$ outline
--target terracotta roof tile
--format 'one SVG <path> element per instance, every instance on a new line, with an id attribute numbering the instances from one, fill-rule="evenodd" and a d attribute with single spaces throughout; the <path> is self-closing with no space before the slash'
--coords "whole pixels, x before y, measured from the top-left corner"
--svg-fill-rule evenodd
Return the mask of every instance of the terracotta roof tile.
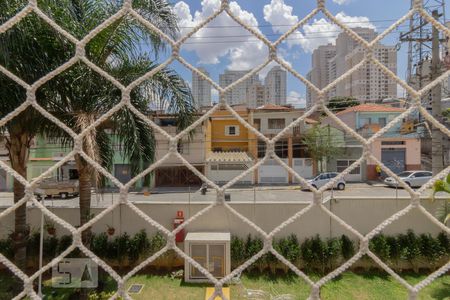
<path id="1" fill-rule="evenodd" d="M 272 104 L 269 103 L 262 106 L 255 108 L 258 110 L 290 110 L 290 108 L 283 106 Z"/>
<path id="2" fill-rule="evenodd" d="M 335 115 L 339 115 L 350 112 L 404 112 L 405 110 L 406 109 L 394 107 L 386 105 L 372 104 L 361 104 L 356 106 L 350 107 L 344 110 L 337 113 Z"/>

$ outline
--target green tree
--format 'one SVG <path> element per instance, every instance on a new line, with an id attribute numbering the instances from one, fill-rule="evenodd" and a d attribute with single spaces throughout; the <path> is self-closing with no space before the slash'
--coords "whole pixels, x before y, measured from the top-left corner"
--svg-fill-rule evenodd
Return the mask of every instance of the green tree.
<path id="1" fill-rule="evenodd" d="M 308 152 L 313 160 L 317 163 L 320 172 L 324 172 L 324 163 L 337 156 L 342 152 L 343 141 L 337 133 L 341 131 L 334 128 L 329 125 L 323 126 L 315 125 L 308 129 L 303 137 L 303 143 L 307 146 Z"/>
<path id="2" fill-rule="evenodd" d="M 335 97 L 330 99 L 326 106 L 329 109 L 334 113 L 341 111 L 354 106 L 359 105 L 359 103 L 355 98 L 349 97 Z"/>
<path id="3" fill-rule="evenodd" d="M 90 41 L 86 47 L 86 53 L 90 60 L 126 86 L 159 65 L 151 60 L 165 49 L 165 43 L 160 37 L 132 18 L 125 15 L 114 22 Z M 122 95 L 120 90 L 94 71 L 82 63 L 78 63 L 54 78 L 46 84 L 46 92 L 43 101 L 50 112 L 78 133 L 82 132 L 121 101 Z M 133 175 L 154 160 L 155 142 L 151 127 L 127 108 L 122 108 L 106 121 L 88 131 L 83 137 L 83 151 L 92 159 L 107 169 L 111 167 L 114 152 L 113 148 L 114 144 L 119 145 L 123 158 L 130 160 Z M 166 112 L 176 114 L 178 129 L 184 128 L 192 122 L 194 107 L 191 93 L 187 84 L 171 69 L 163 68 L 131 91 L 130 100 L 132 105 L 145 115 L 150 115 L 152 109 L 164 109 Z M 73 0 L 57 1 L 53 0 L 49 10 L 55 19 L 78 37 L 84 36 L 98 25 L 91 20 L 106 19 L 116 9 L 115 2 L 95 0 L 77 1 Z M 80 226 L 90 220 L 91 192 L 92 185 L 100 184 L 101 174 L 79 154 L 75 154 L 75 160 L 79 175 L 80 215 Z M 164 30 L 174 38 L 177 34 L 177 22 L 167 1 L 134 1 L 133 6 L 141 15 Z M 53 124 L 46 127 L 46 135 L 55 138 L 60 138 L 65 145 L 73 146 L 73 139 L 57 126 Z M 86 229 L 83 233 L 83 244 L 89 245 L 90 231 Z M 143 49 L 142 44 L 151 46 Z"/>
<path id="4" fill-rule="evenodd" d="M 74 46 L 55 33 L 50 26 L 41 20 L 36 15 L 32 14 L 23 19 L 17 24 L 4 33 L 0 35 L 0 65 L 28 84 L 33 83 L 69 59 L 73 54 Z M 2 137 L 9 155 L 9 160 L 12 168 L 25 179 L 27 178 L 27 165 L 30 146 L 34 137 L 39 133 L 45 120 L 36 110 L 29 106 L 0 128 Z M 28 97 L 25 89 L 0 71 L 0 118 L 4 118 L 22 105 Z M 26 265 L 26 241 L 28 237 L 28 230 L 26 222 L 26 205 L 24 204 L 15 209 L 14 242 L 14 262 L 20 269 L 24 270 Z M 0 25 L 4 23 L 22 8 L 23 1 L 15 0 L 0 1 Z M 13 186 L 15 204 L 25 196 L 25 187 L 19 180 L 14 179 Z M 37 96 L 41 95 L 44 90 L 38 90 Z"/>

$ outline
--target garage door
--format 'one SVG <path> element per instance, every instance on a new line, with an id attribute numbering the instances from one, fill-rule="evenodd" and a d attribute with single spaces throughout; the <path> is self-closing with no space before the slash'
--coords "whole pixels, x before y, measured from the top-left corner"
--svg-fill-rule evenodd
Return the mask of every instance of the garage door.
<path id="1" fill-rule="evenodd" d="M 392 171 L 397 174 L 405 170 L 405 164 L 406 166 L 405 157 L 406 157 L 405 153 L 405 149 L 400 149 L 393 148 L 389 149 L 382 149 L 382 153 L 381 159 L 383 164 L 389 168 Z"/>
<path id="2" fill-rule="evenodd" d="M 190 170 L 185 167 L 167 167 L 163 168 L 156 169 L 155 176 L 155 186 L 159 187 L 164 186 L 176 187 L 179 186 L 200 186 L 202 183 L 201 179 Z M 203 167 L 199 165 L 196 169 L 203 173 Z"/>
<path id="3" fill-rule="evenodd" d="M 259 183 L 288 183 L 288 172 L 277 162 L 273 159 L 268 159 L 263 165 L 259 166 L 258 171 L 259 179 Z M 287 159 L 282 159 L 286 164 L 287 164 Z"/>

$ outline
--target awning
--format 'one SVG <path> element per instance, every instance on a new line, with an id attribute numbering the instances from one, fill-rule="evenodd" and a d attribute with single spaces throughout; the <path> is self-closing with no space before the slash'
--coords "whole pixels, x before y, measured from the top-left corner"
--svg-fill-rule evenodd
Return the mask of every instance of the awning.
<path id="1" fill-rule="evenodd" d="M 246 152 L 233 152 L 229 151 L 231 152 L 210 152 L 206 160 L 208 162 L 252 162 L 252 160 Z"/>

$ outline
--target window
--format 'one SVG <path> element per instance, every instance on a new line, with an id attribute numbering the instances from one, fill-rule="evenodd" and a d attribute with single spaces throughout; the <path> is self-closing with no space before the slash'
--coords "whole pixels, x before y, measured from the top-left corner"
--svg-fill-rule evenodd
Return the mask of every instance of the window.
<path id="1" fill-rule="evenodd" d="M 225 135 L 228 136 L 239 136 L 239 126 L 225 126 Z"/>
<path id="2" fill-rule="evenodd" d="M 263 158 L 265 156 L 266 148 L 266 143 L 264 142 L 258 141 L 258 158 Z"/>
<path id="3" fill-rule="evenodd" d="M 271 129 L 284 129 L 285 127 L 285 119 L 268 119 L 268 128 Z"/>
<path id="4" fill-rule="evenodd" d="M 286 141 L 279 141 L 275 143 L 275 151 L 276 155 L 280 157 L 281 158 L 288 158 L 288 142 Z"/>
<path id="5" fill-rule="evenodd" d="M 383 141 L 382 140 L 381 145 L 405 145 L 405 141 Z"/>
<path id="6" fill-rule="evenodd" d="M 244 170 L 248 169 L 248 166 L 244 164 L 219 164 L 218 166 L 218 170 Z"/>
<path id="7" fill-rule="evenodd" d="M 211 164 L 211 170 L 218 170 L 218 165 L 216 164 Z"/>
<path id="8" fill-rule="evenodd" d="M 413 175 L 416 177 L 431 177 L 432 175 L 432 173 L 430 172 L 418 172 Z"/>
<path id="9" fill-rule="evenodd" d="M 355 160 L 351 160 L 341 159 L 342 160 L 337 160 L 337 172 L 342 172 L 352 164 L 356 161 Z M 358 166 L 349 173 L 350 174 L 355 175 L 359 175 L 360 173 L 360 166 Z"/>
<path id="10" fill-rule="evenodd" d="M 378 122 L 380 126 L 381 127 L 385 127 L 386 125 L 386 119 L 384 116 L 383 118 L 379 118 L 379 122 Z"/>
<path id="11" fill-rule="evenodd" d="M 261 119 L 254 119 L 254 127 L 258 130 L 260 130 L 261 126 Z"/>

